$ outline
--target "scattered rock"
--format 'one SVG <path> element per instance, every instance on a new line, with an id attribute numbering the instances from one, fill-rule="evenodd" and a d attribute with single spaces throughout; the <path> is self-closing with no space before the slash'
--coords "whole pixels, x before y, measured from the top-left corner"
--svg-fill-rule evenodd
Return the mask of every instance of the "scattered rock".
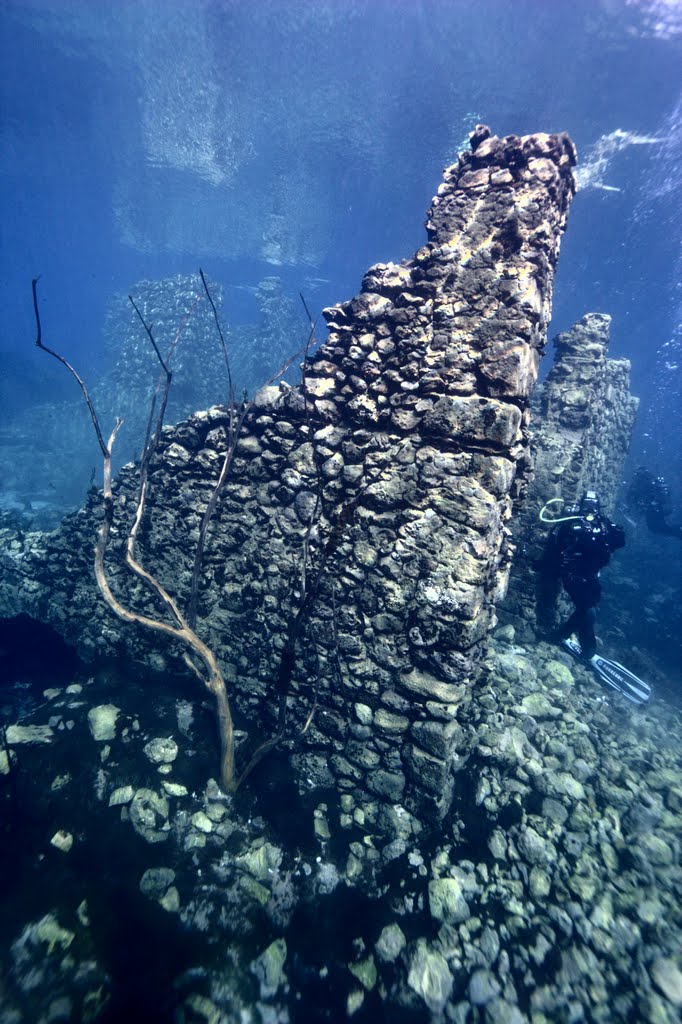
<path id="1" fill-rule="evenodd" d="M 651 966 L 651 975 L 656 985 L 666 998 L 677 1007 L 682 1007 L 682 971 L 678 965 L 672 958 L 664 957 L 658 957 Z"/>
<path id="2" fill-rule="evenodd" d="M 462 889 L 461 883 L 456 878 L 441 878 L 430 881 L 428 888 L 429 906 L 431 914 L 436 920 L 460 923 L 467 920 L 470 916 L 470 910 Z"/>
<path id="3" fill-rule="evenodd" d="M 539 720 L 557 718 L 562 714 L 561 709 L 553 706 L 547 697 L 541 693 L 537 692 L 524 696 L 521 702 L 521 708 L 529 715 Z"/>
<path id="4" fill-rule="evenodd" d="M 367 991 L 371 991 L 375 986 L 377 979 L 377 968 L 373 957 L 370 953 L 368 957 L 361 961 L 349 964 L 349 970 L 363 986 Z"/>
<path id="5" fill-rule="evenodd" d="M 398 924 L 393 923 L 384 927 L 375 945 L 376 952 L 380 959 L 386 962 L 392 962 L 396 960 L 406 945 L 406 939 L 401 929 Z"/>
<path id="6" fill-rule="evenodd" d="M 474 1005 L 482 1006 L 488 1003 L 499 995 L 501 990 L 499 983 L 491 971 L 485 969 L 481 969 L 474 972 L 470 979 L 468 988 L 470 1001 Z"/>
<path id="7" fill-rule="evenodd" d="M 171 868 L 160 867 L 158 868 L 150 868 L 145 871 L 140 881 L 139 886 L 142 893 L 150 898 L 154 899 L 165 909 L 170 912 L 178 912 L 180 905 L 179 892 L 173 884 L 175 877 L 175 873 Z"/>
<path id="8" fill-rule="evenodd" d="M 55 833 L 50 841 L 52 845 L 63 852 L 69 852 L 73 844 L 73 836 L 68 832 L 64 830 L 60 830 Z"/>
<path id="9" fill-rule="evenodd" d="M 252 962 L 251 969 L 259 980 L 261 992 L 261 998 L 267 998 L 275 994 L 283 981 L 284 975 L 284 966 L 287 956 L 287 945 L 284 938 L 279 938 L 271 943 L 257 959 Z"/>
<path id="10" fill-rule="evenodd" d="M 146 788 L 141 788 L 136 791 L 131 802 L 129 811 L 131 823 L 137 832 L 150 843 L 156 843 L 164 841 L 168 838 L 170 831 L 170 825 L 168 821 L 169 809 L 168 800 L 154 791 Z"/>
<path id="11" fill-rule="evenodd" d="M 415 950 L 411 958 L 408 976 L 408 984 L 424 1001 L 430 1010 L 437 1012 L 442 1010 L 450 997 L 453 986 L 453 978 L 446 961 L 442 954 L 429 948 L 428 944 L 423 940 L 418 940 Z"/>
<path id="12" fill-rule="evenodd" d="M 200 811 L 192 815 L 191 820 L 193 827 L 206 834 L 211 833 L 214 829 L 214 823 L 208 815 L 202 811 Z"/>
<path id="13" fill-rule="evenodd" d="M 178 754 L 178 744 L 170 737 L 168 738 L 155 738 L 148 742 L 144 747 L 144 752 L 152 763 L 159 764 L 168 764 L 173 762 L 176 758 Z"/>
<path id="14" fill-rule="evenodd" d="M 115 739 L 116 735 L 116 722 L 121 709 L 112 704 L 107 704 L 91 708 L 88 713 L 88 722 L 93 739 L 98 742 L 103 742 Z"/>
<path id="15" fill-rule="evenodd" d="M 53 731 L 51 727 L 47 725 L 9 725 L 6 730 L 6 741 L 8 746 L 40 744 L 52 742 L 53 737 Z"/>
<path id="16" fill-rule="evenodd" d="M 130 803 L 134 796 L 135 792 L 133 786 L 128 785 L 115 789 L 111 794 L 109 800 L 109 807 L 123 805 Z"/>

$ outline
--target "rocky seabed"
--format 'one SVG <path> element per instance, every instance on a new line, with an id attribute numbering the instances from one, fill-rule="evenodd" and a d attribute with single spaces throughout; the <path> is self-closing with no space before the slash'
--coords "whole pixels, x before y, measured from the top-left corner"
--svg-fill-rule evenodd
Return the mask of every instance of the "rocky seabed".
<path id="1" fill-rule="evenodd" d="M 270 759 L 237 797 L 227 797 L 207 775 L 215 756 L 211 715 L 200 703 L 138 682 L 114 687 L 104 676 L 45 691 L 42 706 L 8 726 L 0 770 L 34 825 L 19 855 L 34 891 L 13 901 L 2 943 L 1 1024 L 108 1019 L 126 989 L 126 1013 L 134 1013 L 135 971 L 153 973 L 155 957 L 173 961 L 164 944 L 184 950 L 162 988 L 155 1018 L 146 1005 L 154 982 L 138 978 L 145 1018 L 185 1022 L 286 1022 L 345 1019 L 503 1024 L 679 1020 L 682 1003 L 681 917 L 682 755 L 679 712 L 661 702 L 635 709 L 550 645 L 520 648 L 509 625 L 498 630 L 462 727 L 471 740 L 469 756 L 456 773 L 453 808 L 437 830 L 427 832 L 400 803 L 372 805 L 301 780 L 277 811 L 262 798 L 282 763 Z M 125 975 L 102 955 L 100 899 L 115 877 L 122 902 L 107 904 L 107 917 L 129 914 L 130 941 L 139 920 L 165 938 Z"/>

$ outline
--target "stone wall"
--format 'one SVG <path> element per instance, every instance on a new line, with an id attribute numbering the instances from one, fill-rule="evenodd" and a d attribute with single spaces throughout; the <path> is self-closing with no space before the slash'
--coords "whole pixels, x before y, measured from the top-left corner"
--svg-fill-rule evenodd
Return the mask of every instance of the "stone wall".
<path id="1" fill-rule="evenodd" d="M 554 341 L 555 361 L 546 379 L 534 392 L 532 402 L 532 450 L 534 477 L 525 505 L 515 520 L 514 537 L 518 552 L 514 562 L 508 596 L 501 610 L 502 619 L 513 623 L 526 641 L 534 635 L 536 616 L 536 573 L 533 565 L 541 556 L 549 529 L 538 520 L 539 511 L 550 498 L 560 498 L 569 503 L 577 500 L 586 489 L 596 490 L 606 513 L 613 517 L 622 479 L 624 462 L 630 443 L 639 400 L 630 394 L 630 364 L 628 360 L 607 358 L 611 317 L 605 314 L 588 313 L 570 329 L 557 335 Z"/>
<path id="2" fill-rule="evenodd" d="M 392 832 L 397 805 L 419 825 L 444 813 L 451 799 L 454 771 L 466 759 L 468 740 L 462 721 L 487 635 L 495 623 L 495 604 L 505 592 L 510 564 L 509 518 L 529 474 L 528 400 L 545 342 L 559 242 L 574 189 L 575 148 L 565 135 L 492 138 L 486 128 L 476 129 L 470 150 L 448 169 L 427 216 L 428 243 L 409 261 L 370 268 L 355 299 L 324 311 L 330 337 L 307 363 L 302 385 L 264 388 L 244 428 L 225 493 L 210 532 L 197 630 L 215 648 L 227 672 L 238 719 L 253 743 L 272 733 L 279 694 L 273 691 L 287 631 L 326 548 L 330 552 L 312 611 L 306 618 L 287 692 L 288 732 L 300 785 L 332 786 L 377 831 Z M 6 538 L 0 613 L 24 611 L 53 624 L 87 656 L 120 653 L 168 666 L 168 648 L 136 627 L 122 625 L 104 606 L 94 586 L 91 562 L 100 501 L 96 495 L 54 534 Z M 218 474 L 228 421 L 227 409 L 216 407 L 167 430 L 151 472 L 151 494 L 141 546 L 143 561 L 181 601 L 186 600 L 199 521 Z M 118 532 L 110 550 L 112 586 L 129 604 L 144 607 L 148 597 L 115 562 L 134 505 L 135 467 L 120 472 L 115 488 Z"/>

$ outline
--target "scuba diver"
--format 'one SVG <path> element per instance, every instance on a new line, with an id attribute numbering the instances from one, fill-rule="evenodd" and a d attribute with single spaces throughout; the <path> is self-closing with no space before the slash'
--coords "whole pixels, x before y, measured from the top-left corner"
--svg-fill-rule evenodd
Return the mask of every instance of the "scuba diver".
<path id="1" fill-rule="evenodd" d="M 682 526 L 670 524 L 666 522 L 667 517 L 671 514 L 672 506 L 669 489 L 662 476 L 656 477 L 646 469 L 640 466 L 637 471 L 627 492 L 628 503 L 636 509 L 644 514 L 647 527 L 651 532 L 682 539 Z"/>
<path id="2" fill-rule="evenodd" d="M 607 565 L 613 552 L 626 544 L 624 530 L 611 522 L 601 511 L 599 498 L 594 491 L 585 491 L 579 503 L 567 507 L 559 518 L 546 517 L 546 513 L 550 506 L 563 499 L 551 499 L 540 512 L 540 519 L 555 526 L 548 538 L 543 556 L 538 565 L 540 570 L 539 593 L 539 620 L 546 624 L 553 613 L 561 584 L 573 603 L 574 611 L 562 626 L 544 633 L 548 639 L 559 641 L 575 657 L 591 666 L 603 681 L 638 704 L 650 698 L 650 687 L 619 664 L 597 655 L 594 629 L 595 609 L 601 597 L 600 571 Z M 570 638 L 577 634 L 578 643 Z"/>
<path id="3" fill-rule="evenodd" d="M 589 660 L 596 652 L 596 642 L 594 632 L 594 609 L 601 597 L 600 571 L 608 564 L 612 552 L 624 546 L 625 536 L 622 528 L 614 525 L 601 513 L 599 499 L 594 491 L 586 491 L 578 504 L 568 507 L 549 536 L 541 566 L 549 591 L 554 582 L 554 591 L 557 595 L 559 580 L 576 608 L 566 623 L 553 632 L 553 639 L 563 640 L 575 633 L 578 637 L 584 657 Z"/>

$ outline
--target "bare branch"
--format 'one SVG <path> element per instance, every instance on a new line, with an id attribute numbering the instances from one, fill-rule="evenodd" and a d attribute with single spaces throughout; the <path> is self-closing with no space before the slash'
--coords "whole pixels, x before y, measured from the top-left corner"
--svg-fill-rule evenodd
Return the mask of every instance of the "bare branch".
<path id="1" fill-rule="evenodd" d="M 167 377 L 170 372 L 161 354 L 153 335 L 153 325 L 148 325 L 131 295 L 129 293 L 128 298 L 141 322 L 147 334 L 156 354 L 160 364 Z"/>
<path id="2" fill-rule="evenodd" d="M 37 301 L 37 278 L 32 282 L 37 331 L 36 345 L 58 359 L 77 379 L 89 409 L 103 456 L 103 488 L 104 518 L 98 532 L 95 550 L 95 577 L 102 596 L 113 612 L 125 622 L 138 624 L 179 641 L 191 649 L 204 666 L 205 678 L 185 651 L 185 661 L 214 697 L 221 745 L 221 784 L 227 792 L 235 790 L 234 763 L 234 732 L 225 683 L 216 656 L 188 625 L 175 601 L 164 588 L 138 561 L 135 554 L 136 539 L 144 512 L 148 483 L 149 463 L 161 433 L 166 403 L 172 375 L 163 360 L 153 338 L 151 327 L 147 326 L 134 302 L 130 299 L 149 336 L 166 376 L 166 382 L 154 437 L 147 445 L 141 464 L 139 497 L 133 526 L 128 537 L 126 548 L 126 563 L 132 571 L 148 585 L 175 621 L 175 625 L 130 610 L 112 592 L 106 573 L 104 561 L 114 517 L 114 502 L 112 488 L 112 449 L 122 422 L 119 417 L 106 445 L 84 383 L 66 360 L 43 344 Z"/>
<path id="3" fill-rule="evenodd" d="M 74 377 L 79 384 L 88 408 L 96 434 L 98 442 L 104 458 L 109 454 L 106 447 L 95 410 L 84 382 L 71 364 L 58 353 L 44 345 L 42 341 L 42 332 L 37 297 L 37 287 L 40 277 L 32 279 L 33 304 L 37 330 L 37 334 L 35 343 L 37 347 L 47 352 L 65 366 Z"/>
<path id="4" fill-rule="evenodd" d="M 199 271 L 204 289 L 212 309 L 216 326 L 220 339 L 228 377 L 229 391 L 229 403 L 232 407 L 235 402 L 235 395 L 227 345 L 221 327 L 216 307 L 209 290 L 208 285 L 203 271 L 200 267 Z"/>

